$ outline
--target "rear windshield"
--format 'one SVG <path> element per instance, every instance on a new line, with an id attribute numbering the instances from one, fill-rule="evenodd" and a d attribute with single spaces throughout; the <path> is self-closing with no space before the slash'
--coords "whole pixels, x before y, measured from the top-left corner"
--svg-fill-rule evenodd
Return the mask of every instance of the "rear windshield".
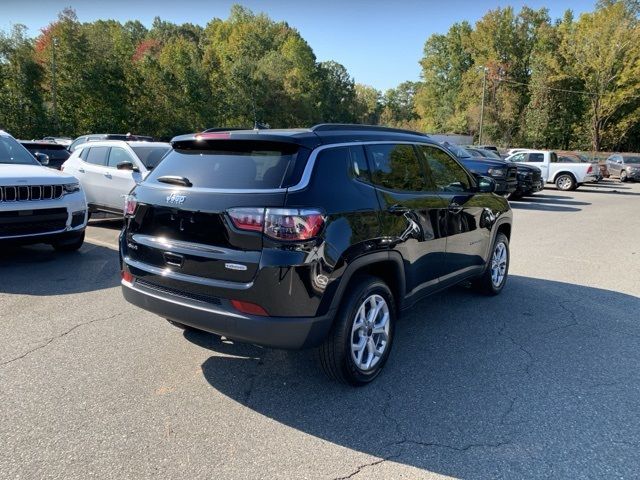
<path id="1" fill-rule="evenodd" d="M 131 147 L 137 156 L 147 169 L 151 170 L 156 167 L 160 162 L 164 156 L 171 148 L 167 146 L 147 146 L 143 147 Z"/>
<path id="2" fill-rule="evenodd" d="M 162 176 L 178 176 L 187 178 L 195 187 L 227 189 L 268 189 L 279 188 L 285 184 L 285 179 L 293 168 L 297 157 L 299 147 L 293 144 L 258 141 L 211 141 L 202 143 L 182 143 L 169 153 L 151 174 L 148 180 L 153 181 Z"/>

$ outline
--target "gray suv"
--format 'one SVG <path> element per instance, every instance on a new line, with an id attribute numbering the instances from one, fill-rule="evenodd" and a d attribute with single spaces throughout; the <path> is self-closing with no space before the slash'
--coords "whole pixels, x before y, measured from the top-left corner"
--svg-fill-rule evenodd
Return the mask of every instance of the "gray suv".
<path id="1" fill-rule="evenodd" d="M 621 182 L 625 182 L 629 180 L 640 180 L 640 156 L 635 155 L 615 154 L 609 157 L 606 161 L 606 166 L 610 176 L 619 177 Z"/>

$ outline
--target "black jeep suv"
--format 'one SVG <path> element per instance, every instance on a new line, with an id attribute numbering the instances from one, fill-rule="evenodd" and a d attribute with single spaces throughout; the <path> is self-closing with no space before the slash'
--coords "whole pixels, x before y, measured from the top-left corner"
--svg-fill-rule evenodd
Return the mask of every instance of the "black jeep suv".
<path id="1" fill-rule="evenodd" d="M 501 291 L 507 280 L 512 213 L 507 200 L 493 193 L 495 181 L 469 173 L 447 150 L 420 133 L 379 127 L 323 124 L 309 129 L 222 131 L 180 136 L 172 140 L 174 149 L 126 199 L 126 222 L 120 240 L 123 293 L 127 301 L 164 317 L 178 327 L 199 329 L 240 341 L 287 349 L 316 347 L 323 369 L 331 378 L 356 385 L 369 382 L 379 374 L 390 353 L 397 316 L 426 295 L 468 279 L 480 291 L 494 296 Z"/>

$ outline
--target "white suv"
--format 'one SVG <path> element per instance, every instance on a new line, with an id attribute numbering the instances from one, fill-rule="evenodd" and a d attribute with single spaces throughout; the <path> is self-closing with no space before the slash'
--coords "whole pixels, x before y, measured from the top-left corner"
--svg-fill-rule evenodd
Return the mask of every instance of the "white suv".
<path id="1" fill-rule="evenodd" d="M 42 166 L 28 151 L 6 132 L 0 130 L 0 243 L 28 244 L 39 243 L 50 243 L 56 250 L 69 251 L 77 250 L 82 246 L 87 222 L 87 206 L 84 193 L 76 178 L 70 175 Z"/>
<path id="2" fill-rule="evenodd" d="M 76 177 L 80 182 L 86 194 L 90 212 L 101 211 L 112 213 L 122 214 L 124 209 L 124 198 L 134 187 L 145 179 L 148 174 L 160 161 L 171 148 L 169 143 L 157 142 L 104 140 L 106 141 L 93 141 L 77 146 L 73 153 L 62 166 L 62 171 Z"/>

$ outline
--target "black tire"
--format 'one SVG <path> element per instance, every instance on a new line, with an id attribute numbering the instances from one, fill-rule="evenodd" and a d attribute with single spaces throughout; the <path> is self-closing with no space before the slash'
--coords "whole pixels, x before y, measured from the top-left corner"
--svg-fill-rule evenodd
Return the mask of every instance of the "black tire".
<path id="1" fill-rule="evenodd" d="M 558 190 L 567 191 L 571 191 L 577 189 L 577 183 L 574 177 L 570 174 L 560 174 L 555 180 L 555 184 Z"/>
<path id="2" fill-rule="evenodd" d="M 330 379 L 355 386 L 361 386 L 369 383 L 377 377 L 386 363 L 392 347 L 396 318 L 396 309 L 394 296 L 388 286 L 379 278 L 367 275 L 352 279 L 348 287 L 348 292 L 343 299 L 334 320 L 332 328 L 326 340 L 317 350 L 321 368 Z M 382 354 L 370 369 L 363 369 L 358 366 L 352 355 L 351 347 L 354 336 L 353 330 L 357 315 L 361 306 L 366 310 L 365 301 L 375 296 L 383 298 L 389 313 L 387 340 Z M 359 331 L 360 338 L 371 337 L 373 342 L 377 345 L 381 338 L 375 339 L 372 333 L 372 326 L 364 327 L 368 332 L 363 336 Z M 362 356 L 366 348 L 368 358 L 372 354 L 365 340 Z"/>
<path id="3" fill-rule="evenodd" d="M 85 231 L 73 238 L 59 241 L 52 243 L 52 247 L 57 251 L 64 252 L 73 252 L 79 250 L 82 246 L 84 242 L 85 236 Z"/>
<path id="4" fill-rule="evenodd" d="M 508 196 L 508 200 L 512 201 L 517 200 L 521 200 L 524 195 L 523 193 L 519 193 L 513 192 Z"/>
<path id="5" fill-rule="evenodd" d="M 472 285 L 475 290 L 486 295 L 494 296 L 500 294 L 506 283 L 508 276 L 508 272 L 510 260 L 509 241 L 507 237 L 502 233 L 498 233 L 495 240 L 490 253 L 489 262 L 483 274 L 472 282 Z M 503 244 L 506 250 L 506 261 L 503 278 L 497 286 L 493 280 L 493 269 L 492 267 L 495 254 L 499 244 Z"/>
<path id="6" fill-rule="evenodd" d="M 627 175 L 626 171 L 622 170 L 620 174 L 620 182 L 623 183 L 628 182 Z"/>

